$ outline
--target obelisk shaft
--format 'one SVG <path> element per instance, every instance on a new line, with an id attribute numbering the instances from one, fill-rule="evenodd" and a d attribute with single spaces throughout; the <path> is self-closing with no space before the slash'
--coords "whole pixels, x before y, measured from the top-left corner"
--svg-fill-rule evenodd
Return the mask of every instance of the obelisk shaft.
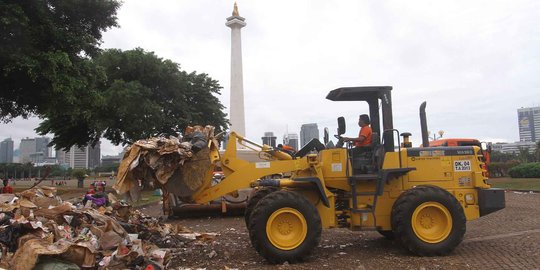
<path id="1" fill-rule="evenodd" d="M 238 133 L 244 136 L 246 135 L 245 124 L 244 101 L 243 76 L 242 61 L 241 32 L 241 28 L 245 26 L 244 18 L 240 17 L 237 13 L 237 8 L 235 7 L 236 15 L 233 11 L 233 16 L 227 18 L 226 26 L 231 27 L 231 66 L 230 99 L 230 123 L 231 125 L 230 130 Z"/>
<path id="2" fill-rule="evenodd" d="M 241 31 L 239 27 L 233 27 L 231 33 L 232 42 L 231 47 L 231 104 L 230 111 L 231 115 L 230 119 L 231 123 L 231 129 L 245 136 L 245 124 L 244 101 L 243 76 L 242 61 L 241 36 Z"/>

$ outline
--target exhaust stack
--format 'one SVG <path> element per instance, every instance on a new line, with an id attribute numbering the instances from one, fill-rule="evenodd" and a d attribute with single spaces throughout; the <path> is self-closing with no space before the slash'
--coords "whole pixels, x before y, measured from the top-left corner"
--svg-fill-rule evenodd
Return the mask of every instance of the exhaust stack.
<path id="1" fill-rule="evenodd" d="M 428 132 L 426 115 L 425 111 L 426 105 L 426 101 L 425 101 L 421 104 L 420 109 L 420 121 L 421 127 L 422 143 L 422 147 L 428 147 L 429 145 L 429 141 Z"/>

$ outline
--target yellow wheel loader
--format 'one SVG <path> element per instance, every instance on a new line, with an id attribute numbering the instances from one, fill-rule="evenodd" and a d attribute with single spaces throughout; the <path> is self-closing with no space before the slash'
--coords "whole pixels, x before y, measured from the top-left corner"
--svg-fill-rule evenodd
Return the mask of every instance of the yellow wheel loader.
<path id="1" fill-rule="evenodd" d="M 322 229 L 344 227 L 354 230 L 375 230 L 388 238 L 395 238 L 407 249 L 414 254 L 425 256 L 449 254 L 462 240 L 466 230 L 466 221 L 475 219 L 506 207 L 504 191 L 490 188 L 483 165 L 482 149 L 476 146 L 444 147 L 412 147 L 409 139 L 410 133 L 400 134 L 393 126 L 391 99 L 391 86 L 377 87 L 354 87 L 340 88 L 329 92 L 327 99 L 334 101 L 363 101 L 368 103 L 373 133 L 372 145 L 359 148 L 344 144 L 341 135 L 345 133 L 345 122 L 343 117 L 338 118 L 338 142 L 334 148 L 328 141 L 328 133 L 326 129 L 324 144 L 315 139 L 293 155 L 265 145 L 259 145 L 234 132 L 230 132 L 225 153 L 220 155 L 216 140 L 209 143 L 209 155 L 210 163 L 203 186 L 191 196 L 192 202 L 205 203 L 248 186 L 255 188 L 255 192 L 247 204 L 245 218 L 251 242 L 258 253 L 271 263 L 298 262 L 307 257 L 319 243 Z M 237 157 L 237 145 L 256 151 L 264 162 L 248 162 Z M 420 110 L 423 144 L 429 146 L 424 103 Z M 214 165 L 222 167 L 225 177 L 217 185 L 211 182 Z M 290 176 L 282 179 L 267 179 L 263 177 L 278 174 Z"/>

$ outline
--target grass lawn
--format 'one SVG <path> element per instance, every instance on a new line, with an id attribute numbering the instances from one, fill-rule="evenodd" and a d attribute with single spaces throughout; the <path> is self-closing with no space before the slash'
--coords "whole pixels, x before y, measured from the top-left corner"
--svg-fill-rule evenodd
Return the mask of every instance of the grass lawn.
<path id="1" fill-rule="evenodd" d="M 488 182 L 492 187 L 497 188 L 509 189 L 520 190 L 531 190 L 540 191 L 540 178 L 517 178 L 504 177 L 498 178 L 489 179 Z"/>

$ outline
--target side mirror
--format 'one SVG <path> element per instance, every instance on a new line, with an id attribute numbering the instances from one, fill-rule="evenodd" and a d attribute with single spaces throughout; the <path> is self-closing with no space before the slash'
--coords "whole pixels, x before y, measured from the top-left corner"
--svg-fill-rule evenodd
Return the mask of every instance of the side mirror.
<path id="1" fill-rule="evenodd" d="M 346 130 L 345 118 L 343 117 L 338 117 L 338 135 L 340 135 L 345 134 Z"/>
<path id="2" fill-rule="evenodd" d="M 324 139 L 324 144 L 327 145 L 329 141 L 329 131 L 327 127 L 325 127 L 324 130 L 323 141 Z"/>

